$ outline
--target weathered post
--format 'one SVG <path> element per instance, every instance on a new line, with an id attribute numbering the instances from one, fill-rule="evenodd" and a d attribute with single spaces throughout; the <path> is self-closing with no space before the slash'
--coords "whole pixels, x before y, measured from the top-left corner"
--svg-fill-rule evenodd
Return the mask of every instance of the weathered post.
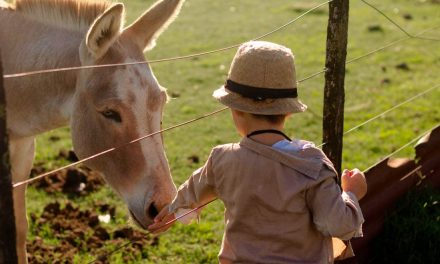
<path id="1" fill-rule="evenodd" d="M 344 107 L 345 97 L 344 85 L 346 56 L 347 50 L 348 27 L 349 5 L 349 0 L 335 0 L 329 3 L 329 18 L 327 32 L 326 65 L 324 96 L 323 125 L 323 141 L 324 143 L 323 150 L 333 163 L 340 176 L 341 170 L 342 157 L 343 137 Z"/>
<path id="2" fill-rule="evenodd" d="M 8 145 L 8 137 L 6 131 L 6 108 L 5 95 L 3 83 L 3 74 L 1 56 L 0 52 L 0 264 L 6 263 L 9 264 L 13 264 L 17 263 L 16 242 L 16 237 L 15 220 L 13 206 L 13 190 L 10 169 Z"/>

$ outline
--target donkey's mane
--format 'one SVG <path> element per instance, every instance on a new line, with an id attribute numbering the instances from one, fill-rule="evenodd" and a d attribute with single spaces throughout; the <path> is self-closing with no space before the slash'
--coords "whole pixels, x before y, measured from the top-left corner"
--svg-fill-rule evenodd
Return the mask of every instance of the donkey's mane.
<path id="1" fill-rule="evenodd" d="M 45 24 L 80 31 L 86 31 L 96 18 L 106 10 L 111 4 L 111 2 L 104 0 L 15 0 L 11 7 L 14 10 L 23 14 L 28 18 Z"/>

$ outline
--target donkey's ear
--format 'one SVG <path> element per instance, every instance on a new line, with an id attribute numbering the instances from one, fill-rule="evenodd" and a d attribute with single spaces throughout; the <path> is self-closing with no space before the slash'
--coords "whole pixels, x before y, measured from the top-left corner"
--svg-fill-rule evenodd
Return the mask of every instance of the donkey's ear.
<path id="1" fill-rule="evenodd" d="M 146 50 L 152 49 L 155 45 L 155 41 L 160 34 L 166 29 L 168 25 L 172 23 L 177 16 L 183 4 L 184 0 L 162 0 L 157 2 L 132 24 L 124 30 L 123 35 L 125 35 L 129 38 L 134 40 L 138 45 L 141 49 Z"/>
<path id="2" fill-rule="evenodd" d="M 85 40 L 85 44 L 89 52 L 96 60 L 105 54 L 109 48 L 119 36 L 121 31 L 122 21 L 124 12 L 124 8 L 123 4 L 118 3 L 113 5 L 110 7 L 94 21 L 87 33 Z"/>

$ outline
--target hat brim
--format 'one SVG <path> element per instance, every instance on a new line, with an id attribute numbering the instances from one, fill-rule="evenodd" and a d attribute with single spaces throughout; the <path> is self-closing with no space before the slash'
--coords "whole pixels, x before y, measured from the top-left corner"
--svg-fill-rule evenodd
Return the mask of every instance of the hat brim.
<path id="1" fill-rule="evenodd" d="M 276 115 L 292 113 L 297 113 L 304 112 L 308 107 L 296 98 L 267 99 L 262 101 L 258 101 L 248 98 L 246 98 L 236 93 L 231 92 L 223 86 L 213 92 L 213 97 L 221 103 L 231 108 L 244 112 L 256 114 L 267 115 Z"/>

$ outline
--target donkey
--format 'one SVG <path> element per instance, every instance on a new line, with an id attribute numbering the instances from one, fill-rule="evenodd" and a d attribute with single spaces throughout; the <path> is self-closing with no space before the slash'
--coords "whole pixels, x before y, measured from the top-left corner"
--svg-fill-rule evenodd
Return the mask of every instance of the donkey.
<path id="1" fill-rule="evenodd" d="M 7 104 L 7 127 L 10 140 L 10 153 L 13 182 L 23 181 L 29 177 L 34 157 L 35 136 L 46 131 L 70 124 L 73 146 L 80 159 L 129 141 L 160 129 L 163 107 L 167 100 L 166 90 L 159 85 L 148 64 L 86 69 L 4 79 Z M 132 24 L 123 28 L 124 4 L 89 0 L 17 0 L 11 4 L 0 0 L 0 42 L 5 74 L 63 67 L 125 63 L 145 60 L 143 52 L 154 47 L 156 39 L 176 17 L 185 0 L 159 0 Z M 158 211 L 171 201 L 176 192 L 164 150 L 161 136 L 158 135 L 87 162 L 88 166 L 102 173 L 106 181 L 127 204 L 131 217 L 140 227 L 145 228 L 150 224 Z M 25 186 L 14 188 L 14 202 L 17 230 L 17 251 L 20 263 L 26 263 L 26 242 L 27 225 L 25 203 Z"/>

